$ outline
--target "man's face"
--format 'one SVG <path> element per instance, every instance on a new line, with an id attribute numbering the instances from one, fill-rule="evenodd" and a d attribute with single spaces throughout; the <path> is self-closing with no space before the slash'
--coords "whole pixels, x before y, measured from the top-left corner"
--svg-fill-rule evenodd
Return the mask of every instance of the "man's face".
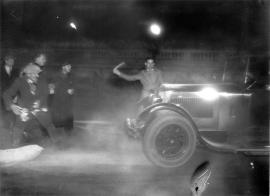
<path id="1" fill-rule="evenodd" d="M 44 66 L 47 60 L 45 55 L 44 54 L 40 54 L 40 55 L 36 57 L 35 62 L 36 63 L 40 66 Z"/>
<path id="2" fill-rule="evenodd" d="M 41 73 L 41 68 L 38 66 L 31 63 L 27 65 L 24 70 L 25 73 L 27 78 L 34 82 L 37 82 L 39 75 L 40 71 Z"/>
<path id="3" fill-rule="evenodd" d="M 28 73 L 26 74 L 29 79 L 34 82 L 37 82 L 39 75 L 38 73 Z"/>
<path id="4" fill-rule="evenodd" d="M 5 60 L 5 64 L 10 67 L 12 67 L 13 66 L 15 61 L 14 58 L 9 58 Z"/>
<path id="5" fill-rule="evenodd" d="M 146 70 L 151 71 L 149 70 L 153 70 L 155 66 L 155 63 L 153 59 L 147 59 L 145 63 L 145 66 Z"/>

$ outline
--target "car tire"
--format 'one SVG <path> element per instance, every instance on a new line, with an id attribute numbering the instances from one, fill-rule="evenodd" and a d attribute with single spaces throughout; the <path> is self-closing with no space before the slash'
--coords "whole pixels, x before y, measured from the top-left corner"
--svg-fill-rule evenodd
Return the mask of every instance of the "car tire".
<path id="1" fill-rule="evenodd" d="M 191 158 L 195 151 L 196 147 L 196 132 L 195 128 L 189 120 L 179 114 L 171 114 L 171 113 L 167 115 L 163 114 L 157 115 L 155 119 L 153 119 L 147 127 L 144 135 L 143 142 L 143 149 L 146 156 L 152 163 L 158 166 L 167 168 L 174 167 L 178 167 L 184 164 Z"/>

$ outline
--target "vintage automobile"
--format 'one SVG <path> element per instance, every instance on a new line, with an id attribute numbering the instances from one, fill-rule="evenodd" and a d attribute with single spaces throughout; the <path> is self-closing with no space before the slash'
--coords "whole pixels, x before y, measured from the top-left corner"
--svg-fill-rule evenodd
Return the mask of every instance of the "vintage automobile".
<path id="1" fill-rule="evenodd" d="M 250 86 L 244 89 L 233 84 L 228 84 L 223 83 L 219 84 L 163 84 L 161 90 L 158 95 L 153 94 L 143 100 L 145 108 L 138 116 L 136 120 L 136 126 L 132 126 L 131 122 L 127 120 L 128 129 L 128 133 L 136 138 L 141 138 L 144 152 L 148 159 L 156 165 L 163 167 L 177 167 L 182 165 L 188 161 L 193 155 L 198 144 L 205 146 L 213 150 L 226 152 L 239 153 L 253 153 L 269 154 L 269 146 L 257 148 L 249 147 L 242 147 L 246 145 L 239 145 L 229 144 L 225 141 L 221 142 L 214 141 L 206 137 L 204 133 L 212 133 L 219 134 L 224 138 L 229 135 L 237 132 L 241 134 L 247 130 L 250 125 L 250 115 L 253 92 Z"/>

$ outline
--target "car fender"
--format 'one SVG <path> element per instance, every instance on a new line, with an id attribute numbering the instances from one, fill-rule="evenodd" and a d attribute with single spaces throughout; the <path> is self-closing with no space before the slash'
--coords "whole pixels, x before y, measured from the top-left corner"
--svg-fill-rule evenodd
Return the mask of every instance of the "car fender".
<path id="1" fill-rule="evenodd" d="M 188 111 L 183 108 L 183 107 L 169 103 L 158 103 L 147 107 L 139 114 L 138 119 L 147 122 L 145 123 L 149 122 L 150 119 L 151 121 L 151 116 L 155 116 L 153 115 L 160 111 L 167 111 L 174 112 L 185 117 L 190 120 L 196 129 L 197 131 L 198 129 L 194 121 Z"/>
<path id="2" fill-rule="evenodd" d="M 180 106 L 175 105 L 170 103 L 158 103 L 147 107 L 139 114 L 138 119 L 140 121 L 145 125 L 143 128 L 144 129 L 147 127 L 148 123 L 152 121 L 158 113 L 165 111 L 166 112 L 172 112 L 180 115 L 183 116 L 188 119 L 191 123 L 196 132 L 197 135 L 199 135 L 199 132 L 197 127 L 194 121 L 188 111 L 187 111 L 183 108 Z"/>
<path id="3" fill-rule="evenodd" d="M 138 117 L 138 120 L 144 122 L 145 125 L 143 129 L 145 129 L 146 128 L 148 123 L 154 118 L 156 114 L 162 111 L 168 111 L 176 113 L 183 116 L 188 119 L 191 123 L 196 133 L 197 138 L 200 143 L 204 146 L 211 150 L 220 152 L 231 153 L 237 153 L 237 147 L 235 146 L 216 142 L 208 140 L 207 138 L 201 136 L 199 132 L 198 128 L 193 119 L 189 113 L 189 112 L 180 106 L 168 103 L 158 103 L 147 107 L 142 111 Z"/>

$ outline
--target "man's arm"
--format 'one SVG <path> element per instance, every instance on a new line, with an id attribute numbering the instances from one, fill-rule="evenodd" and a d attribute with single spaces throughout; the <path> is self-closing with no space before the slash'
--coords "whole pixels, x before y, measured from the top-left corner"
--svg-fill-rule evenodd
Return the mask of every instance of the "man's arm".
<path id="1" fill-rule="evenodd" d="M 159 77 L 158 75 L 158 79 L 160 86 L 164 83 L 162 73 L 159 69 L 158 73 Z"/>
<path id="2" fill-rule="evenodd" d="M 68 88 L 67 92 L 69 95 L 73 95 L 74 93 L 73 78 L 72 76 L 69 76 L 68 79 L 67 83 L 68 81 Z"/>
<path id="3" fill-rule="evenodd" d="M 139 73 L 140 74 L 131 75 L 125 74 L 119 71 L 119 68 L 123 66 L 124 65 L 126 64 L 123 62 L 122 62 L 113 69 L 113 73 L 119 76 L 119 77 L 124 79 L 128 81 L 133 81 L 140 80 L 141 78 L 141 74 Z"/>
<path id="4" fill-rule="evenodd" d="M 7 110 L 11 110 L 12 111 L 16 114 L 20 114 L 21 108 L 13 103 L 13 97 L 15 97 L 16 96 L 18 91 L 19 91 L 19 87 L 21 83 L 21 82 L 20 78 L 19 78 L 15 80 L 11 86 L 11 87 L 6 90 L 3 95 L 4 102 L 7 109 Z"/>

